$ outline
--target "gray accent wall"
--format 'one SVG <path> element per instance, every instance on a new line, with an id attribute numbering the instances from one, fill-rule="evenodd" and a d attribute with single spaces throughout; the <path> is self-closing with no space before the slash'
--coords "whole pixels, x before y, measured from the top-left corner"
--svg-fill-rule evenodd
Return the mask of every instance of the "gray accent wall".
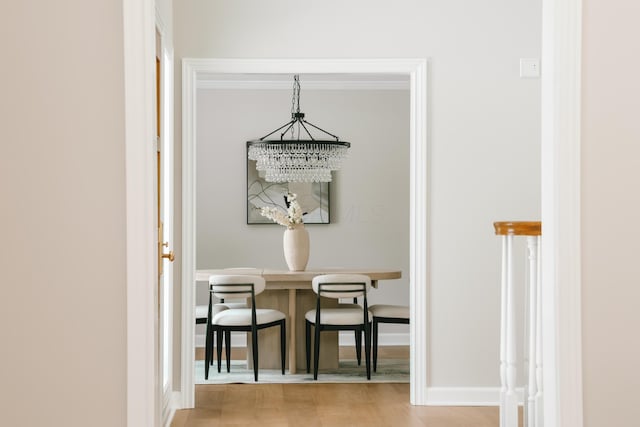
<path id="1" fill-rule="evenodd" d="M 380 287 L 369 295 L 369 303 L 409 304 L 409 90 L 306 90 L 304 74 L 301 79 L 301 109 L 306 115 L 306 120 L 352 143 L 342 169 L 334 174 L 334 179 L 330 186 L 330 224 L 307 224 L 311 245 L 308 269 L 327 267 L 362 267 L 402 270 L 403 279 L 380 282 Z M 199 89 L 197 94 L 196 265 L 198 269 L 236 267 L 288 269 L 283 256 L 282 239 L 285 228 L 277 224 L 247 225 L 246 220 L 246 141 L 263 136 L 290 120 L 291 90 L 235 90 Z M 408 333 L 407 326 L 381 325 L 381 332 L 394 331 Z M 206 304 L 206 287 L 203 283 L 197 304 Z"/>

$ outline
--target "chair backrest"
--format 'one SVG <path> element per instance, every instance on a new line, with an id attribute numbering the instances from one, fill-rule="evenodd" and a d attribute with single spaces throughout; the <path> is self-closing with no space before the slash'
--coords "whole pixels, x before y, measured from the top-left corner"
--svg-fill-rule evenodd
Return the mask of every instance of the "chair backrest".
<path id="1" fill-rule="evenodd" d="M 312 281 L 312 287 L 315 293 L 321 296 L 332 298 L 355 298 L 364 295 L 366 298 L 366 293 L 371 289 L 371 280 L 367 275 L 353 274 L 327 274 L 314 277 Z"/>
<path id="2" fill-rule="evenodd" d="M 252 298 L 264 291 L 266 284 L 264 278 L 259 276 L 243 275 L 213 275 L 209 277 L 210 292 L 218 298 L 222 299 L 229 298 Z"/>

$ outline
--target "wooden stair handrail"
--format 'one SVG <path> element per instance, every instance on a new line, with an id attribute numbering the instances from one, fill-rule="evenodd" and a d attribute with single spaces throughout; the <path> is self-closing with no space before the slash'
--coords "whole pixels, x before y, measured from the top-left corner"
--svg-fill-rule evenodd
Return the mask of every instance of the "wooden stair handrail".
<path id="1" fill-rule="evenodd" d="M 506 222 L 494 222 L 495 235 L 532 236 L 541 236 L 541 221 L 508 221 Z"/>

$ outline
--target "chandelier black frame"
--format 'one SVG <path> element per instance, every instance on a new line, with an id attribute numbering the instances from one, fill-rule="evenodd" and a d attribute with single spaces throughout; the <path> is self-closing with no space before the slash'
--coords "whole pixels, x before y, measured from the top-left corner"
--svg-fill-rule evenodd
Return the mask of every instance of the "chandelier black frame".
<path id="1" fill-rule="evenodd" d="M 256 140 L 247 141 L 249 149 L 249 159 L 257 161 L 256 168 L 265 172 L 265 180 L 271 182 L 331 182 L 331 171 L 339 169 L 349 147 L 350 143 L 346 141 L 340 141 L 339 137 L 311 123 L 305 119 L 305 114 L 300 111 L 300 89 L 299 76 L 295 74 L 294 79 L 292 102 L 291 120 L 268 134 Z M 327 135 L 333 139 L 315 139 L 307 125 Z M 281 130 L 280 139 L 266 139 Z M 305 132 L 308 138 L 300 139 L 301 129 Z M 292 139 L 285 139 L 285 136 L 291 130 Z M 295 140 L 293 137 L 296 124 L 298 132 Z"/>

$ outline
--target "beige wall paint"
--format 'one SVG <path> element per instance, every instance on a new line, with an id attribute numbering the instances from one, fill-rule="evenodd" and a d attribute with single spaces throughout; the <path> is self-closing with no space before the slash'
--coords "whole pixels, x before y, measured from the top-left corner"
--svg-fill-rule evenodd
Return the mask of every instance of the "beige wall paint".
<path id="1" fill-rule="evenodd" d="M 299 2 L 278 0 L 268 2 L 249 0 L 235 2 L 190 0 L 174 3 L 174 25 L 176 61 L 176 166 L 180 168 L 181 72 L 180 59 L 185 57 L 278 58 L 429 57 L 429 62 L 429 216 L 429 379 L 433 386 L 498 386 L 499 286 L 500 241 L 493 235 L 492 221 L 539 219 L 539 196 L 540 80 L 518 78 L 519 57 L 540 57 L 540 2 L 466 1 L 434 2 L 396 1 L 391 8 L 388 2 L 358 0 L 347 2 L 333 0 L 308 2 L 302 8 Z M 178 367 L 180 354 L 173 352 Z M 176 279 L 180 277 L 180 267 L 176 266 Z M 176 287 L 176 303 L 181 300 Z"/>
<path id="2" fill-rule="evenodd" d="M 122 426 L 126 424 L 126 330 L 124 132 L 122 3 L 105 0 L 88 2 L 63 0 L 56 2 L 15 1 L 0 14 L 1 42 L 3 56 L 0 83 L 1 150 L 0 159 L 0 222 L 2 241 L 0 252 L 1 295 L 0 300 L 0 410 L 3 426 Z"/>
<path id="3" fill-rule="evenodd" d="M 32 2 L 17 2 L 1 14 L 3 62 L 1 108 L 3 140 L 0 167 L 2 206 L 0 212 L 3 240 L 0 268 L 2 273 L 1 324 L 2 354 L 0 368 L 4 386 L 0 401 L 4 421 L 13 425 L 85 425 L 89 418 L 95 426 L 124 425 L 125 413 L 124 188 L 121 9 L 117 2 L 96 1 L 89 3 L 64 1 L 53 4 L 38 2 L 38 14 Z M 639 35 L 631 19 L 639 6 L 622 0 L 612 3 L 585 0 L 583 104 L 583 287 L 585 419 L 587 426 L 622 425 L 640 417 L 633 398 L 640 383 L 634 363 L 640 359 L 637 342 L 614 331 L 638 325 L 638 288 L 630 278 L 638 277 L 635 257 L 638 235 L 635 228 L 617 228 L 639 217 L 640 209 L 633 183 L 638 179 L 638 118 L 638 61 L 627 49 Z M 452 111 L 457 104 L 444 95 L 452 89 L 444 69 L 461 65 L 466 55 L 439 55 L 432 38 L 419 37 L 407 47 L 390 48 L 398 40 L 411 40 L 412 25 L 406 25 L 392 41 L 366 43 L 361 56 L 396 53 L 431 56 L 438 80 L 435 96 L 448 107 L 447 122 L 457 121 Z M 259 47 L 233 50 L 234 39 L 203 39 L 189 42 L 215 45 L 207 48 L 183 48 L 192 56 L 264 56 Z M 527 17 L 524 32 L 535 34 L 517 50 L 537 51 L 537 28 Z M 355 38 L 342 49 L 334 42 L 327 48 L 332 57 L 357 54 Z M 417 13 L 410 8 L 408 22 L 442 15 Z M 362 38 L 373 37 L 373 22 L 358 24 L 369 29 Z M 85 302 L 100 296 L 99 311 Z M 458 34 L 447 43 L 457 43 L 471 36 Z M 487 75 L 472 81 L 481 85 L 491 80 Z M 314 41 L 316 54 L 327 52 Z M 301 45 L 289 53 L 303 55 Z M 602 219 L 617 219 L 613 228 Z M 537 16 L 537 11 L 528 11 L 521 16 Z M 345 20 L 357 15 L 349 8 Z M 81 321 L 93 314 L 92 324 Z M 399 11 L 390 11 L 395 22 Z M 508 23 L 499 26 L 504 35 Z M 280 51 L 276 45 L 266 53 Z"/>
<path id="4" fill-rule="evenodd" d="M 637 223 L 640 216 L 640 110 L 640 59 L 637 54 L 640 36 L 637 21 L 640 11 L 640 3 L 625 0 L 603 1 L 585 0 L 583 28 L 582 172 L 583 358 L 585 427 L 632 425 L 640 419 L 640 406 L 636 403 L 640 386 L 640 372 L 637 368 L 640 352 L 637 328 L 640 323 L 640 265 L 638 261 L 640 233 Z"/>

